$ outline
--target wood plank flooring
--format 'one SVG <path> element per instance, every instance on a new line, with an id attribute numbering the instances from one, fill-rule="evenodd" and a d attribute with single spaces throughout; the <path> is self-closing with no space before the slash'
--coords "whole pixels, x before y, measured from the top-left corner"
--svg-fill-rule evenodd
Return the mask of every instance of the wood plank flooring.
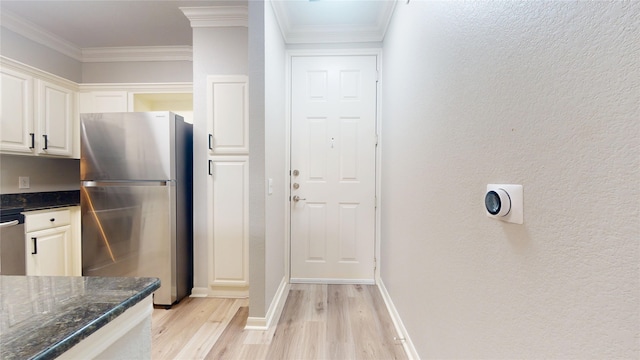
<path id="1" fill-rule="evenodd" d="M 152 359 L 357 359 L 406 359 L 401 342 L 394 340 L 395 330 L 384 303 L 376 286 L 362 285 L 336 285 L 292 284 L 279 322 L 266 331 L 244 331 L 248 314 L 248 301 L 244 299 L 186 298 L 170 310 L 154 309 L 152 317 Z"/>

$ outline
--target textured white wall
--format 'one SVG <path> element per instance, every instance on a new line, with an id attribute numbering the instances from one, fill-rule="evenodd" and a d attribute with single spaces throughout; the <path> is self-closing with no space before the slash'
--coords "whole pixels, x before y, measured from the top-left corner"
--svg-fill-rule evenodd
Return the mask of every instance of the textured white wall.
<path id="1" fill-rule="evenodd" d="M 206 75 L 248 74 L 247 40 L 248 32 L 246 27 L 236 27 L 222 28 L 193 28 L 193 82 L 194 110 L 193 114 L 194 136 L 194 277 L 194 287 L 208 288 L 207 263 L 207 224 L 209 220 L 207 214 L 208 143 L 206 109 Z"/>
<path id="2" fill-rule="evenodd" d="M 640 2 L 412 2 L 399 2 L 384 43 L 382 161 L 382 278 L 422 358 L 638 358 L 640 354 L 640 242 Z M 483 207 L 483 193 L 487 182 L 524 184 L 524 225 L 513 225 L 486 218 Z"/>

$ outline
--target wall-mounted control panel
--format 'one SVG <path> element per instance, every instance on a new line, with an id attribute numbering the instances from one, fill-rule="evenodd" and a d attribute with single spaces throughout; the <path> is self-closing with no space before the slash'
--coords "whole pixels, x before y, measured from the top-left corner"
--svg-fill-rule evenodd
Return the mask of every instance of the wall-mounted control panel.
<path id="1" fill-rule="evenodd" d="M 488 184 L 486 190 L 484 200 L 485 210 L 488 217 L 507 222 L 519 224 L 523 224 L 523 189 L 522 185 L 504 184 Z"/>

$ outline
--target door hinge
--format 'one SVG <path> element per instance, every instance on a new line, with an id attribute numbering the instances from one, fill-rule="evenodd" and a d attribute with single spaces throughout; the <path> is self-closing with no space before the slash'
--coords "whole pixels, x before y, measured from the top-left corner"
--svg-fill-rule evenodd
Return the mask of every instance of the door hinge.
<path id="1" fill-rule="evenodd" d="M 376 82 L 379 82 L 379 71 L 376 71 Z"/>
<path id="2" fill-rule="evenodd" d="M 378 146 L 379 140 L 379 135 L 376 134 L 375 137 L 375 146 Z"/>
<path id="3" fill-rule="evenodd" d="M 374 208 L 378 209 L 377 208 L 377 204 L 378 206 L 377 201 L 377 196 L 375 196 L 374 199 Z"/>
<path id="4" fill-rule="evenodd" d="M 377 258 L 374 257 L 374 271 L 378 270 L 377 269 Z"/>

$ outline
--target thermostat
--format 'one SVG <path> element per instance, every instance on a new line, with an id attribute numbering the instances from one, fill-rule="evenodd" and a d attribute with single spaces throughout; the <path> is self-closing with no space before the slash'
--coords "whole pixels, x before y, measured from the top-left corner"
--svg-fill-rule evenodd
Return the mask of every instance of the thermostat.
<path id="1" fill-rule="evenodd" d="M 523 224 L 523 189 L 522 185 L 503 184 L 489 184 L 485 193 L 484 202 L 486 213 L 488 217 L 507 222 L 519 224 Z"/>

